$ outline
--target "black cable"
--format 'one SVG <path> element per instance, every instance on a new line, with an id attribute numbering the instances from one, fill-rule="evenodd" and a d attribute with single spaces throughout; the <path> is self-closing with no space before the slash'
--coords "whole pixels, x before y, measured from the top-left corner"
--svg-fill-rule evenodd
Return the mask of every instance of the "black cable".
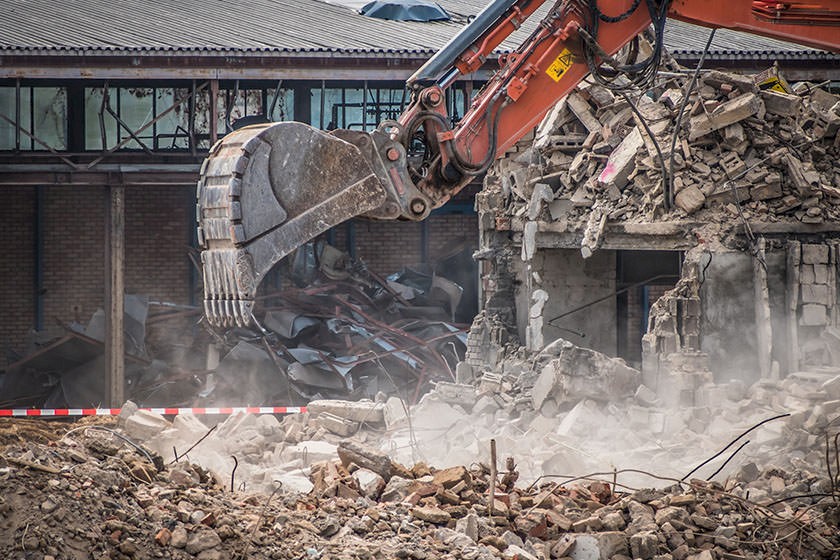
<path id="1" fill-rule="evenodd" d="M 676 143 L 681 126 L 682 119 L 686 105 L 690 95 L 693 90 L 709 49 L 715 35 L 716 29 L 712 29 L 705 46 L 702 52 L 687 90 L 683 93 L 683 97 L 674 128 L 672 138 L 670 151 L 667 188 L 665 194 L 667 208 L 671 207 L 673 203 L 674 189 L 674 160 Z"/>
<path id="2" fill-rule="evenodd" d="M 653 134 L 646 121 L 637 108 L 623 90 L 618 90 L 618 92 L 627 102 L 631 109 L 638 118 L 643 127 L 653 143 L 656 150 L 661 172 L 663 176 L 663 191 L 666 190 L 670 175 L 669 175 L 665 166 L 664 157 L 658 142 L 654 134 Z M 664 205 L 666 210 L 670 210 L 672 206 L 666 195 L 664 198 Z"/>
<path id="3" fill-rule="evenodd" d="M 701 463 L 684 476 L 680 481 L 684 481 L 701 468 L 724 453 L 727 449 L 749 433 L 761 426 L 769 422 L 782 418 L 790 416 L 790 413 L 783 414 L 768 418 L 754 425 L 742 433 L 721 450 L 711 457 Z"/>
<path id="4" fill-rule="evenodd" d="M 504 106 L 503 102 L 495 112 L 495 117 L 493 111 L 495 104 L 491 104 L 487 111 L 486 118 L 486 125 L 489 131 L 488 150 L 483 160 L 477 165 L 469 163 L 457 151 L 456 147 L 449 142 L 441 144 L 447 149 L 447 154 L 458 171 L 466 175 L 478 175 L 485 172 L 495 160 L 498 135 L 498 125 Z M 412 138 L 421 123 L 427 120 L 433 120 L 439 123 L 445 132 L 451 130 L 449 124 L 443 116 L 433 111 L 422 111 L 416 115 L 407 128 L 406 138 Z"/>

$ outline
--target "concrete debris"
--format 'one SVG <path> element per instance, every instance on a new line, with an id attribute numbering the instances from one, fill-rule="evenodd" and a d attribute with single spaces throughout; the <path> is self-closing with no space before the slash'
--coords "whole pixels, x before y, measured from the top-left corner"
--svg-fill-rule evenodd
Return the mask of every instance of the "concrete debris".
<path id="1" fill-rule="evenodd" d="M 551 187 L 551 194 L 540 192 L 539 200 L 552 200 L 537 217 L 535 203 L 528 207 L 527 223 L 538 221 L 540 231 L 584 231 L 592 207 L 599 204 L 608 217 L 608 230 L 611 223 L 645 223 L 695 217 L 706 222 L 725 222 L 742 213 L 746 220 L 816 224 L 840 221 L 840 143 L 836 142 L 840 124 L 840 97 L 819 87 L 800 88 L 798 94 L 759 89 L 751 77 L 716 71 L 701 73 L 701 82 L 690 95 L 680 131 L 674 125 L 689 78 L 673 77 L 646 91 L 629 94 L 654 136 L 650 136 L 622 98 L 602 105 L 606 100 L 589 94 L 600 87 L 585 83 L 551 110 L 539 127 L 536 142 L 516 148 L 531 155 L 501 159 L 486 178 L 484 191 L 477 199 L 478 209 L 518 232 L 525 224 L 521 208 L 526 202 L 513 197 L 500 199 L 492 195 L 500 189 L 500 177 L 520 178 Z M 666 177 L 673 162 L 673 198 L 665 199 Z M 671 138 L 676 134 L 675 151 L 671 153 Z M 662 151 L 665 169 L 658 158 Z M 808 208 L 801 203 L 812 198 Z"/>
<path id="2" fill-rule="evenodd" d="M 840 544 L 836 523 L 839 515 L 837 483 L 805 459 L 794 469 L 758 469 L 752 462 L 721 483 L 692 478 L 658 489 L 622 490 L 623 472 L 602 481 L 543 480 L 533 484 L 518 484 L 518 467 L 513 456 L 500 468 L 494 496 L 490 494 L 490 469 L 484 461 L 443 469 L 416 462 L 410 469 L 366 448 L 342 444 L 341 449 L 353 449 L 353 455 L 326 455 L 306 469 L 266 475 L 280 491 L 260 493 L 217 478 L 185 456 L 168 463 L 155 454 L 148 456 L 106 430 L 108 419 L 83 422 L 69 435 L 64 425 L 40 421 L 0 420 L 0 454 L 5 465 L 0 471 L 0 555 L 15 559 L 21 552 L 41 558 L 217 559 L 245 557 L 257 560 L 304 557 L 349 560 L 396 558 L 478 560 L 501 558 L 612 560 L 619 558 L 705 560 L 725 558 L 832 558 Z M 241 417 L 224 429 L 235 440 L 262 423 L 256 417 Z M 381 474 L 355 462 L 356 458 L 379 469 L 387 464 L 396 472 L 387 483 Z M 779 538 L 777 523 L 797 526 L 796 538 Z M 804 375 L 809 388 L 826 381 Z M 20 435 L 37 433 L 41 440 L 21 441 Z M 85 551 L 82 556 L 67 556 L 69 550 Z M 177 480 L 188 473 L 188 486 Z"/>

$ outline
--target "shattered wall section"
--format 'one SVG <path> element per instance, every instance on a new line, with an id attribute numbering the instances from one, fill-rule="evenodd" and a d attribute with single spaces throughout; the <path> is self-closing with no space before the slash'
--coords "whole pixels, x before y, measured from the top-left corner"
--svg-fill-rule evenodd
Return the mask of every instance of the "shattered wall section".
<path id="1" fill-rule="evenodd" d="M 701 313 L 700 287 L 697 260 L 688 261 L 683 264 L 683 275 L 675 287 L 654 303 L 650 311 L 647 333 L 642 336 L 643 383 L 670 402 L 691 406 L 695 405 L 695 393 L 700 387 L 712 381 L 713 377 L 708 367 L 708 356 L 701 351 L 700 327 Z"/>

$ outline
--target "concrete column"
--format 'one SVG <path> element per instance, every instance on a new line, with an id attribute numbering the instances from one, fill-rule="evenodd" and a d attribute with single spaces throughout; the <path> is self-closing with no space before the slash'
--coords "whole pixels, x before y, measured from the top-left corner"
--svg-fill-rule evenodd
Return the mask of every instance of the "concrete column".
<path id="1" fill-rule="evenodd" d="M 125 187 L 120 184 L 107 187 L 105 271 L 106 269 L 105 320 L 106 389 L 107 406 L 114 408 L 122 406 L 124 399 L 124 377 L 125 369 L 124 354 L 125 350 L 124 331 L 124 279 L 125 237 Z"/>

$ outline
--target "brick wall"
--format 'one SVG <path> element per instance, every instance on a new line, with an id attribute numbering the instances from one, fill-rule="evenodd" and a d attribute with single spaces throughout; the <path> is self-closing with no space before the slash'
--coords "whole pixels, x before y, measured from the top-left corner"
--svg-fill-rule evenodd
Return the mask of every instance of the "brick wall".
<path id="1" fill-rule="evenodd" d="M 49 187 L 44 189 L 42 214 L 43 224 L 43 327 L 77 321 L 86 324 L 92 314 L 104 304 L 106 190 L 101 187 Z M 155 299 L 189 304 L 191 267 L 187 253 L 194 221 L 194 186 L 182 187 L 126 188 L 126 292 L 147 295 Z M 0 215 L 6 247 L 0 262 L 0 303 L 5 314 L 0 324 L 0 364 L 7 363 L 7 351 L 24 352 L 27 334 L 36 324 L 35 293 L 35 237 L 36 191 L 34 187 L 7 188 Z"/>
<path id="2" fill-rule="evenodd" d="M 195 222 L 195 197 L 194 186 L 187 188 L 159 187 L 137 189 L 127 189 L 126 202 L 126 292 L 147 295 L 152 299 L 184 304 L 190 303 L 190 279 L 192 266 L 189 260 L 188 251 Z M 202 297 L 196 292 L 195 302 L 199 301 Z"/>
<path id="3" fill-rule="evenodd" d="M 104 305 L 104 240 L 106 193 L 103 187 L 50 187 L 45 189 L 43 212 L 44 233 L 43 246 L 43 318 L 45 326 L 78 321 L 85 324 L 96 309 Z M 34 323 L 34 317 L 30 317 L 30 325 Z"/>
<path id="4" fill-rule="evenodd" d="M 422 224 L 414 222 L 392 221 L 353 220 L 356 256 L 365 262 L 371 270 L 383 276 L 396 272 L 409 265 L 416 265 L 423 262 Z M 465 246 L 475 249 L 478 244 L 477 216 L 468 214 L 444 214 L 433 216 L 427 219 L 428 236 L 428 258 L 433 261 Z M 344 224 L 334 228 L 334 242 L 336 247 L 342 250 L 347 250 L 348 226 Z"/>
<path id="5" fill-rule="evenodd" d="M 13 358 L 8 352 L 20 352 L 24 347 L 27 332 L 33 325 L 32 319 L 35 315 L 35 268 L 34 264 L 35 236 L 34 232 L 36 191 L 35 187 L 12 187 L 3 189 L 3 202 L 0 206 L 0 223 L 3 230 L 4 247 L 0 259 L 0 307 L 2 314 L 0 327 L 0 365 Z"/>

